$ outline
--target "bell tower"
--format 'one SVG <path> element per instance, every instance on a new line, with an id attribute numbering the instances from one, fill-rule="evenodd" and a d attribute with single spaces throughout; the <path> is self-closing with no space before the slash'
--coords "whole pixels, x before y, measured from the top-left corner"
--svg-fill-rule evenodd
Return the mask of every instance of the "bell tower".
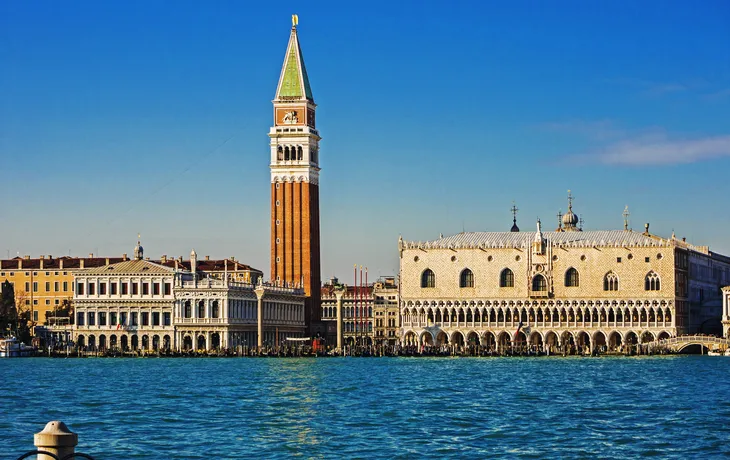
<path id="1" fill-rule="evenodd" d="M 297 34 L 298 16 L 292 16 L 292 28 L 273 104 L 274 122 L 269 132 L 270 142 L 271 198 L 271 277 L 273 282 L 283 286 L 302 286 L 306 295 L 305 320 L 310 334 L 315 335 L 320 321 L 320 239 L 319 216 L 319 134 L 316 128 L 315 105 Z"/>

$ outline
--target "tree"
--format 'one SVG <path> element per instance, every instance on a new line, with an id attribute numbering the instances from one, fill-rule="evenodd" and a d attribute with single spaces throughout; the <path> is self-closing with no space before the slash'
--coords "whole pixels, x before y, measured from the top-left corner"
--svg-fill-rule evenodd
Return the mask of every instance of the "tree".
<path id="1" fill-rule="evenodd" d="M 0 287 L 0 333 L 8 334 L 12 333 L 21 341 L 25 343 L 30 343 L 30 330 L 29 325 L 30 319 L 30 311 L 23 308 L 23 301 L 16 302 L 14 287 L 13 283 L 6 280 Z M 22 292 L 19 298 L 23 299 Z"/>

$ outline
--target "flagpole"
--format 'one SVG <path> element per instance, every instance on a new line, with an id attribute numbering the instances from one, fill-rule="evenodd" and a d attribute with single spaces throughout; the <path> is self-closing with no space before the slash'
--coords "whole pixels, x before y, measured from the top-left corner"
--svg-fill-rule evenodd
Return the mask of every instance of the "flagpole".
<path id="1" fill-rule="evenodd" d="M 368 267 L 365 267 L 365 314 L 363 315 L 365 318 L 365 325 L 367 326 L 368 321 L 370 321 L 370 317 L 368 307 L 369 302 L 370 304 L 370 295 L 368 292 Z M 370 328 L 366 328 L 366 334 L 370 334 Z M 365 341 L 367 342 L 367 338 Z M 365 336 L 368 337 L 368 335 Z"/>
<path id="2" fill-rule="evenodd" d="M 360 311 L 358 312 L 360 316 L 360 338 L 364 338 L 364 332 L 362 329 L 362 303 L 363 305 L 362 298 L 362 265 L 360 265 L 360 288 L 358 292 L 358 296 L 360 297 Z"/>

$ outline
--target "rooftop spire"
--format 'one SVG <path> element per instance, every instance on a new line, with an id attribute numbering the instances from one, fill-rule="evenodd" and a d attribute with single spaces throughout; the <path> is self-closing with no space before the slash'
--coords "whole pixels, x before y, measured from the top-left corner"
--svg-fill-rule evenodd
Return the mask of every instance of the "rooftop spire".
<path id="1" fill-rule="evenodd" d="M 298 15 L 292 15 L 292 25 L 290 37 L 275 97 L 276 101 L 287 101 L 308 100 L 313 102 L 313 97 L 297 35 Z"/>
<path id="2" fill-rule="evenodd" d="M 511 229 L 511 232 L 520 232 L 519 228 L 516 223 L 516 217 L 518 210 L 516 206 L 514 200 L 513 202 L 513 206 L 511 207 L 511 211 L 513 215 L 513 225 Z"/>

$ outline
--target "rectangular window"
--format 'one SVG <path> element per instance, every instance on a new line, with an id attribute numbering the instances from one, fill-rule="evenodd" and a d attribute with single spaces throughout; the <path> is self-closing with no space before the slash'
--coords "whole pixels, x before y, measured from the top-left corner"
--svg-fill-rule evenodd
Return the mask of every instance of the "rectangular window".
<path id="1" fill-rule="evenodd" d="M 160 313 L 158 312 L 153 312 L 152 315 L 152 325 L 155 326 L 159 326 L 160 324 Z"/>
<path id="2" fill-rule="evenodd" d="M 76 287 L 77 289 L 77 295 L 84 295 L 84 283 L 77 283 Z"/>
<path id="3" fill-rule="evenodd" d="M 106 312 L 99 312 L 98 315 L 98 322 L 99 326 L 106 326 Z"/>
<path id="4" fill-rule="evenodd" d="M 33 292 L 38 292 L 38 282 L 33 282 Z"/>
<path id="5" fill-rule="evenodd" d="M 118 284 L 117 282 L 114 282 L 110 283 L 110 294 L 113 295 L 117 295 L 118 288 Z"/>
<path id="6" fill-rule="evenodd" d="M 139 293 L 139 284 L 135 282 L 136 283 L 132 283 L 132 295 L 138 295 Z"/>
<path id="7" fill-rule="evenodd" d="M 58 282 L 54 282 L 54 290 L 55 292 L 59 292 L 60 287 L 60 283 Z"/>
<path id="8" fill-rule="evenodd" d="M 88 325 L 90 326 L 94 326 L 95 324 L 95 313 L 91 312 L 88 312 L 87 316 L 88 320 Z"/>
<path id="9" fill-rule="evenodd" d="M 120 324 L 127 326 L 127 314 L 126 312 L 122 312 L 121 314 L 120 312 Z"/>
<path id="10" fill-rule="evenodd" d="M 117 313 L 115 312 L 110 312 L 109 317 L 110 317 L 109 322 L 109 323 L 111 326 L 115 326 L 118 324 L 117 319 Z"/>
<path id="11" fill-rule="evenodd" d="M 131 315 L 131 325 L 133 326 L 137 326 L 138 324 L 138 316 L 137 312 L 132 312 Z"/>
<path id="12" fill-rule="evenodd" d="M 128 295 L 129 291 L 129 286 L 127 282 L 123 282 L 121 285 L 121 294 L 124 295 Z"/>
<path id="13" fill-rule="evenodd" d="M 166 326 L 170 326 L 171 324 L 171 315 L 169 312 L 165 312 L 163 313 L 163 317 L 164 325 Z"/>
<path id="14" fill-rule="evenodd" d="M 50 305 L 50 299 L 46 299 L 45 302 L 46 305 Z"/>
<path id="15" fill-rule="evenodd" d="M 153 283 L 153 295 L 160 295 L 160 283 Z"/>
<path id="16" fill-rule="evenodd" d="M 146 283 L 142 283 L 142 294 L 145 295 L 149 295 L 149 283 L 144 282 Z"/>
<path id="17" fill-rule="evenodd" d="M 622 260 L 621 257 L 617 257 L 616 261 L 617 263 L 621 263 Z"/>
<path id="18" fill-rule="evenodd" d="M 77 326 L 84 326 L 84 322 L 85 316 L 83 312 L 77 312 Z"/>
<path id="19" fill-rule="evenodd" d="M 63 291 L 66 292 L 68 291 L 68 283 L 69 282 L 65 281 L 63 283 Z"/>
<path id="20" fill-rule="evenodd" d="M 50 276 L 50 272 L 45 272 L 46 277 L 47 276 Z"/>
<path id="21" fill-rule="evenodd" d="M 95 290 L 96 292 L 95 286 L 95 282 L 94 284 L 93 282 L 88 284 L 88 295 L 95 295 Z"/>
<path id="22" fill-rule="evenodd" d="M 25 282 L 25 291 L 28 292 L 30 291 L 30 284 L 29 282 Z"/>
<path id="23" fill-rule="evenodd" d="M 106 283 L 100 283 L 99 286 L 99 295 L 106 295 L 106 291 L 107 285 Z"/>
<path id="24" fill-rule="evenodd" d="M 650 257 L 645 257 L 645 262 L 648 263 L 650 262 Z"/>
<path id="25" fill-rule="evenodd" d="M 33 305 L 38 305 L 38 300 L 36 299 L 33 300 Z"/>
<path id="26" fill-rule="evenodd" d="M 45 282 L 45 290 L 46 292 L 50 292 L 51 288 L 50 290 L 50 282 Z"/>
<path id="27" fill-rule="evenodd" d="M 39 317 L 39 313 L 36 309 L 33 313 L 33 321 L 37 322 Z"/>
<path id="28" fill-rule="evenodd" d="M 55 305 L 59 305 L 60 301 L 59 303 L 59 299 L 55 299 Z"/>
<path id="29" fill-rule="evenodd" d="M 142 312 L 141 315 L 141 322 L 142 326 L 148 326 L 149 324 L 149 313 L 147 312 Z"/>
<path id="30" fill-rule="evenodd" d="M 164 295 L 167 296 L 171 295 L 171 283 L 164 283 Z"/>

